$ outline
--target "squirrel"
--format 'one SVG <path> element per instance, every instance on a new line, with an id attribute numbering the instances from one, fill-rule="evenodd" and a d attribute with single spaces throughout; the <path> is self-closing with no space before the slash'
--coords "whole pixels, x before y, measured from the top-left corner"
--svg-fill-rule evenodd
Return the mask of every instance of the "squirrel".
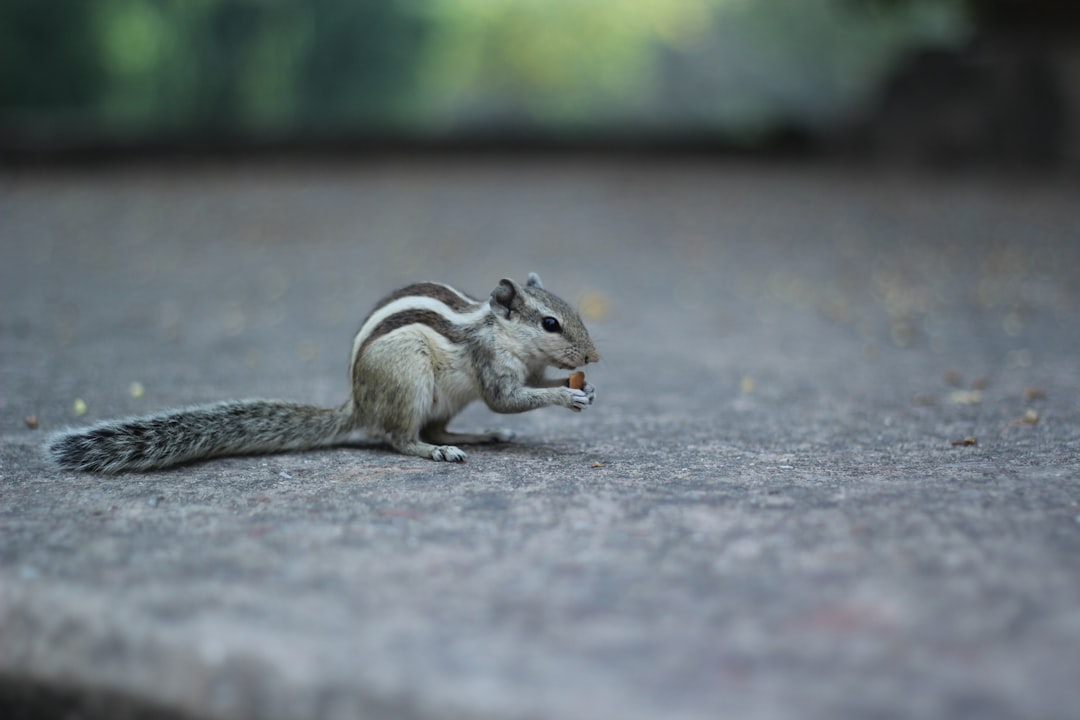
<path id="1" fill-rule="evenodd" d="M 596 389 L 587 382 L 581 390 L 570 388 L 564 379 L 545 377 L 547 365 L 569 371 L 600 359 L 580 315 L 566 302 L 543 288 L 539 275 L 530 273 L 524 286 L 510 279 L 502 279 L 484 302 L 444 284 L 427 282 L 410 285 L 385 296 L 365 319 L 354 340 L 350 367 L 351 397 L 336 409 L 272 400 L 240 400 L 167 411 L 161 414 L 103 422 L 88 428 L 61 432 L 47 443 L 46 453 L 60 468 L 107 473 L 152 470 L 215 457 L 312 449 L 341 442 L 357 430 L 383 437 L 400 453 L 441 461 L 463 462 L 467 455 L 456 445 L 507 441 L 513 433 L 462 434 L 446 431 L 447 423 L 469 403 L 480 398 L 496 413 L 517 413 L 548 406 L 560 406 L 580 412 L 593 403 Z"/>

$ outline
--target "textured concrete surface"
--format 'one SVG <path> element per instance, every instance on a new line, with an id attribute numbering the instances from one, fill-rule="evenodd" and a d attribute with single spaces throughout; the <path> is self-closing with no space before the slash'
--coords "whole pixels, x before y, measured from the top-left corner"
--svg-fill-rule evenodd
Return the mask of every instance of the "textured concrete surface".
<path id="1" fill-rule="evenodd" d="M 9 717 L 378 718 L 1067 718 L 1080 706 L 1080 206 L 1076 187 L 1036 178 L 896 177 L 855 170 L 659 161 L 489 159 L 358 164 L 209 166 L 28 173 L 0 175 L 0 707 Z M 300 454 L 218 460 L 164 472 L 103 477 L 58 472 L 43 463 L 39 448 L 52 429 L 226 397 L 266 396 L 331 404 L 342 400 L 351 336 L 374 300 L 407 281 L 436 278 L 478 293 L 531 270 L 585 311 L 605 361 L 588 371 L 599 399 L 581 415 L 554 409 L 505 418 L 471 407 L 456 427 L 510 427 L 520 435 L 512 446 L 473 449 L 465 466 L 403 458 L 374 443 Z"/>

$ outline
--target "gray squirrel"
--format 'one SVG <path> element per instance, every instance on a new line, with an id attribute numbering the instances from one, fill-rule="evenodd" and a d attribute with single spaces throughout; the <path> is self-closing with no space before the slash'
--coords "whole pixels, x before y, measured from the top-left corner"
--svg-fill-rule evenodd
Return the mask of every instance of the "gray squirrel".
<path id="1" fill-rule="evenodd" d="M 570 371 L 600 358 L 579 314 L 566 302 L 543 288 L 538 274 L 530 273 L 524 286 L 503 278 L 484 302 L 446 285 L 428 282 L 409 285 L 383 298 L 366 318 L 354 340 L 350 367 L 351 397 L 336 410 L 275 400 L 241 400 L 174 410 L 150 416 L 108 421 L 87 428 L 61 432 L 49 440 L 46 453 L 60 468 L 110 473 L 128 470 L 150 470 L 213 457 L 301 450 L 339 443 L 356 431 L 386 437 L 396 451 L 437 461 L 463 462 L 467 455 L 456 445 L 509 440 L 511 433 L 462 434 L 446 431 L 447 423 L 469 403 L 480 398 L 496 413 L 517 413 L 548 406 L 560 406 L 579 412 L 593 403 L 596 390 L 587 382 L 581 390 L 569 387 L 565 379 L 545 377 L 547 366 Z"/>

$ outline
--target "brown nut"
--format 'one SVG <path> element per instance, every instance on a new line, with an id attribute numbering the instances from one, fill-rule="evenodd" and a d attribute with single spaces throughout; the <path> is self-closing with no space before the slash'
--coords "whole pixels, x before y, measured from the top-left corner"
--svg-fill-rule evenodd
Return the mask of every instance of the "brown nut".
<path id="1" fill-rule="evenodd" d="M 571 389 L 582 390 L 585 383 L 585 372 L 577 371 L 570 374 L 567 383 Z"/>

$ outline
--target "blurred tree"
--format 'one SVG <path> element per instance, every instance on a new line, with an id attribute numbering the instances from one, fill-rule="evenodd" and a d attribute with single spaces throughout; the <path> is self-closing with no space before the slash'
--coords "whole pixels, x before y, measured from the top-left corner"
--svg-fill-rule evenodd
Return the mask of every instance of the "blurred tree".
<path id="1" fill-rule="evenodd" d="M 315 131 L 342 131 L 357 123 L 384 128 L 407 120 L 406 105 L 413 91 L 420 48 L 426 37 L 426 27 L 421 16 L 409 12 L 398 2 L 322 2 L 319 10 L 308 14 L 308 36 L 313 39 L 299 63 L 296 91 L 301 125 Z"/>
<path id="2" fill-rule="evenodd" d="M 88 107 L 95 101 L 105 72 L 101 64 L 101 48 L 97 37 L 87 29 L 92 27 L 95 10 L 94 0 L 74 0 L 58 3 L 29 0 L 4 0 L 0 5 L 0 108 L 16 108 L 29 112 L 44 110 L 68 110 Z"/>
<path id="3" fill-rule="evenodd" d="M 423 37 L 422 16 L 405 12 L 399 3 L 321 0 L 268 3 L 257 0 L 7 0 L 0 4 L 0 119 L 6 127 L 32 133 L 55 125 L 104 138 L 133 140 L 196 135 L 248 137 L 357 132 L 398 120 L 412 85 L 417 48 Z"/>
<path id="4" fill-rule="evenodd" d="M 695 134 L 753 144 L 775 126 L 826 124 L 865 98 L 907 47 L 957 37 L 960 0 L 516 0 L 5 0 L 0 3 L 0 129 L 4 142 L 67 135 L 91 142 L 130 143 L 200 140 L 213 143 L 361 137 L 473 136 L 496 129 L 559 137 L 583 131 L 594 137 Z"/>

